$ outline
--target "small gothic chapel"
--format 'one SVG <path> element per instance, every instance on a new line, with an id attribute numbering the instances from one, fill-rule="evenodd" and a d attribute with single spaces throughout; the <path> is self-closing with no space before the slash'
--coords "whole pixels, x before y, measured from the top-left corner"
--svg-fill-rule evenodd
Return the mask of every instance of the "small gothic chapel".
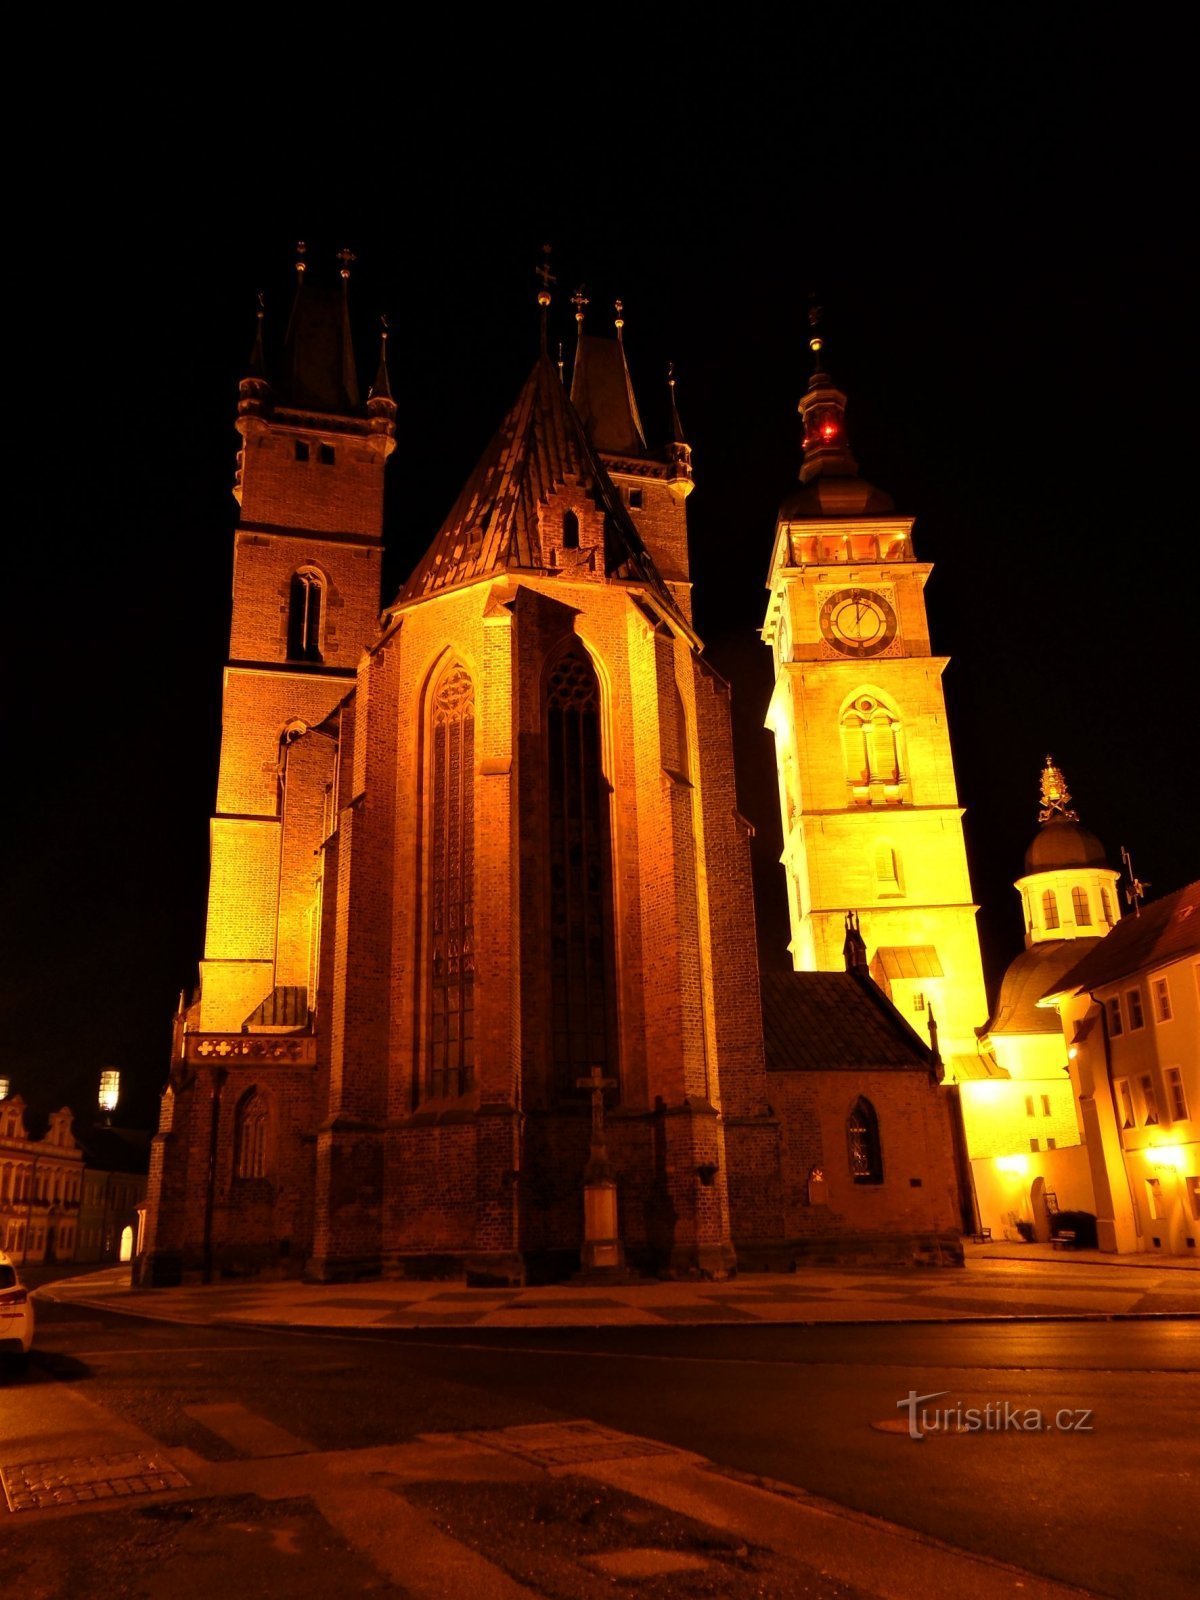
<path id="1" fill-rule="evenodd" d="M 269 361 L 262 327 L 239 391 L 233 601 L 205 948 L 197 992 L 181 999 L 152 1168 L 141 1282 L 238 1273 L 299 1274 L 330 1280 L 391 1272 L 517 1283 L 623 1262 L 634 1269 L 725 1276 L 741 1263 L 788 1265 L 800 1241 L 850 1237 L 935 1259 L 956 1247 L 960 1200 L 938 1059 L 894 1011 L 853 949 L 841 990 L 828 974 L 785 974 L 767 1059 L 745 822 L 737 812 L 727 684 L 706 664 L 692 621 L 686 511 L 693 475 L 672 381 L 663 396 L 664 443 L 648 444 L 626 358 L 619 301 L 613 339 L 586 331 L 586 300 L 576 295 L 577 344 L 569 382 L 547 352 L 548 273 L 543 276 L 541 347 L 516 400 L 400 594 L 379 614 L 384 469 L 397 444 L 385 341 L 366 397 L 359 390 L 348 312 L 349 256 L 336 283 L 320 284 L 302 256 L 287 335 Z M 848 1050 L 830 1055 L 830 1019 L 842 1014 Z M 608 1219 L 585 1241 L 585 1194 Z"/>

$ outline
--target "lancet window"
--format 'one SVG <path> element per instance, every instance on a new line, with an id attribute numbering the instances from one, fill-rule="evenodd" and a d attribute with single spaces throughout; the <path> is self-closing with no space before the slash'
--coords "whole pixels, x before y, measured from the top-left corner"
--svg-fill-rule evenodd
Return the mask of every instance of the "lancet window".
<path id="1" fill-rule="evenodd" d="M 584 647 L 576 644 L 557 659 L 547 678 L 545 708 L 548 769 L 548 852 L 550 884 L 551 990 L 551 1041 L 553 1088 L 560 1097 L 577 1095 L 576 1081 L 597 1065 L 615 1077 L 614 978 L 609 787 L 603 773 L 599 683 Z"/>
<path id="2" fill-rule="evenodd" d="M 437 1098 L 464 1094 L 474 1079 L 474 971 L 473 912 L 474 888 L 474 689 L 469 673 L 458 664 L 444 673 L 433 695 L 430 722 L 430 866 L 428 946 L 429 974 L 426 1093 Z"/>
<path id="3" fill-rule="evenodd" d="M 269 1109 L 265 1096 L 259 1091 L 251 1090 L 242 1098 L 237 1107 L 235 1123 L 235 1175 L 244 1179 L 261 1179 L 267 1175 L 267 1147 L 269 1127 Z"/>
<path id="4" fill-rule="evenodd" d="M 877 1113 L 871 1102 L 863 1096 L 856 1101 L 847 1120 L 847 1138 L 850 1173 L 856 1184 L 877 1184 L 883 1182 L 883 1165 Z"/>
<path id="5" fill-rule="evenodd" d="M 324 584 L 320 573 L 311 568 L 302 568 L 292 575 L 290 585 L 288 618 L 287 655 L 290 660 L 321 661 L 321 633 L 324 592 Z"/>

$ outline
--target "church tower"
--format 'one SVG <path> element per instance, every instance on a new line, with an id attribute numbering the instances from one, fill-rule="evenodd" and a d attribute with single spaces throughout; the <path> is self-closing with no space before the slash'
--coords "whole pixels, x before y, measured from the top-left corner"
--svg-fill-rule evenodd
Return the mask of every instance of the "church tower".
<path id="1" fill-rule="evenodd" d="M 858 911 L 874 977 L 913 1026 L 924 1032 L 933 1010 L 949 1079 L 976 1071 L 976 1027 L 988 1011 L 941 678 L 948 658 L 933 654 L 923 595 L 932 566 L 915 558 L 911 518 L 898 515 L 890 497 L 861 478 L 845 429 L 846 398 L 825 371 L 822 338 L 813 330 L 814 370 L 798 407 L 804 426 L 800 487 L 780 508 L 768 580 L 770 598 L 763 635 L 774 654 L 776 681 L 766 724 L 775 734 L 794 967 L 800 970 L 840 970 L 847 912 Z"/>
<path id="2" fill-rule="evenodd" d="M 349 319 L 350 252 L 342 251 L 336 284 L 313 283 L 301 245 L 295 296 L 279 361 L 267 369 L 262 308 L 249 369 L 239 386 L 237 428 L 241 437 L 234 491 L 241 513 L 235 533 L 230 648 L 223 682 L 221 751 L 216 809 L 211 824 L 211 880 L 198 1012 L 188 1028 L 207 1033 L 304 1024 L 310 1003 L 320 886 L 314 869 L 299 903 L 280 916 L 280 853 L 284 757 L 295 731 L 321 722 L 353 684 L 359 657 L 378 631 L 384 466 L 394 446 L 394 408 L 386 366 L 386 329 L 376 379 L 364 404 L 360 394 Z"/>

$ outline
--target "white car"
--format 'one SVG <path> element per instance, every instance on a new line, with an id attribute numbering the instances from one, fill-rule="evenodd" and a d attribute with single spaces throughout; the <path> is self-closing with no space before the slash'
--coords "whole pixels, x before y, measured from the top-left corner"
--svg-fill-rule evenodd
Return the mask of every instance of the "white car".
<path id="1" fill-rule="evenodd" d="M 0 1355 L 22 1359 L 27 1355 L 33 1343 L 34 1331 L 34 1308 L 27 1289 L 20 1282 L 15 1268 L 6 1254 L 0 1251 Z"/>

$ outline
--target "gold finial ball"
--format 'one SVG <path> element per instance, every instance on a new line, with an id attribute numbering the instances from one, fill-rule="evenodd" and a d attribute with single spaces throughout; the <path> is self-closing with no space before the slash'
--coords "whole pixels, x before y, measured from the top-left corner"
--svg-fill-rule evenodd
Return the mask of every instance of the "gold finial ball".
<path id="1" fill-rule="evenodd" d="M 819 354 L 823 346 L 823 341 L 819 336 L 815 336 L 810 339 L 810 348 L 814 354 Z"/>

